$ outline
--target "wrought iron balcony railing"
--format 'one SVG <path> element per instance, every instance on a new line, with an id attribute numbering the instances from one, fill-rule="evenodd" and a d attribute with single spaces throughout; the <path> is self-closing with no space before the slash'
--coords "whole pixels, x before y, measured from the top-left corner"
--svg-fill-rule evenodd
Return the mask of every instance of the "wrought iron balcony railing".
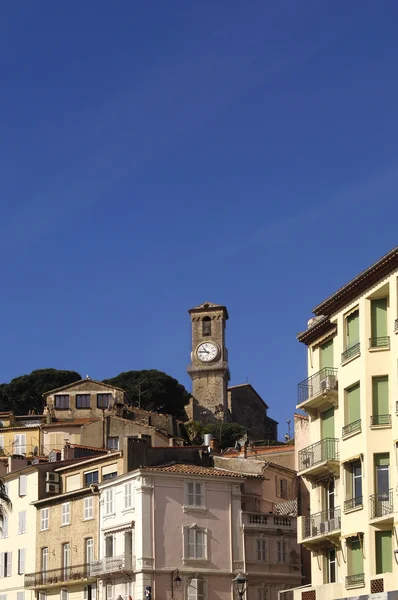
<path id="1" fill-rule="evenodd" d="M 299 471 L 303 471 L 323 462 L 330 460 L 334 461 L 339 460 L 338 445 L 338 439 L 332 438 L 326 438 L 299 451 Z"/>
<path id="2" fill-rule="evenodd" d="M 358 497 L 351 498 L 344 501 L 344 511 L 346 512 L 355 508 L 363 507 L 363 496 L 356 496 Z"/>
<path id="3" fill-rule="evenodd" d="M 385 336 L 381 337 L 369 338 L 369 348 L 390 348 L 390 337 L 388 336 Z"/>
<path id="4" fill-rule="evenodd" d="M 391 426 L 392 422 L 390 414 L 383 414 L 381 415 L 375 415 L 371 416 L 371 426 Z"/>
<path id="5" fill-rule="evenodd" d="M 303 539 L 325 535 L 341 529 L 341 512 L 340 507 L 336 507 L 336 508 L 316 513 L 307 517 L 303 518 L 302 523 L 303 530 L 302 531 L 302 535 Z"/>
<path id="6" fill-rule="evenodd" d="M 363 573 L 358 573 L 360 574 L 355 574 L 346 576 L 345 582 L 345 586 L 346 588 L 355 587 L 360 587 L 365 585 L 365 574 Z"/>
<path id="7" fill-rule="evenodd" d="M 123 570 L 134 570 L 135 564 L 135 557 L 127 554 L 117 556 L 113 557 L 108 557 L 97 560 L 90 563 L 90 576 L 95 577 Z"/>
<path id="8" fill-rule="evenodd" d="M 342 354 L 341 357 L 341 362 L 344 363 L 354 357 L 360 354 L 360 343 L 358 342 L 345 350 Z"/>
<path id="9" fill-rule="evenodd" d="M 333 390 L 337 390 L 337 369 L 326 367 L 298 384 L 298 405 L 312 398 Z"/>
<path id="10" fill-rule="evenodd" d="M 361 431 L 361 419 L 359 419 L 345 426 L 343 426 L 342 431 L 342 436 L 343 438 L 357 431 Z"/>
<path id="11" fill-rule="evenodd" d="M 389 515 L 394 512 L 393 501 L 393 491 L 392 489 L 387 492 L 378 493 L 370 496 L 370 518 L 372 519 L 381 517 Z"/>
<path id="12" fill-rule="evenodd" d="M 39 586 L 52 585 L 59 583 L 64 584 L 77 581 L 78 580 L 83 580 L 92 577 L 89 572 L 89 564 L 83 564 L 81 565 L 75 565 L 58 569 L 54 569 L 25 574 L 24 584 L 26 588 L 34 588 Z"/>

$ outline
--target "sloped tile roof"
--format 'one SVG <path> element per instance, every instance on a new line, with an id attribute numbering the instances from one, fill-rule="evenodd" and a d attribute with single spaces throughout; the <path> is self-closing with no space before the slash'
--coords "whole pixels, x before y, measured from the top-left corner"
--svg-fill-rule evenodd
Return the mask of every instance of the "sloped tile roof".
<path id="1" fill-rule="evenodd" d="M 234 477 L 242 479 L 245 478 L 262 478 L 258 475 L 248 474 L 225 470 L 213 467 L 204 467 L 190 464 L 172 463 L 173 464 L 158 466 L 144 467 L 143 470 L 147 471 L 175 473 L 197 475 L 223 477 Z"/>

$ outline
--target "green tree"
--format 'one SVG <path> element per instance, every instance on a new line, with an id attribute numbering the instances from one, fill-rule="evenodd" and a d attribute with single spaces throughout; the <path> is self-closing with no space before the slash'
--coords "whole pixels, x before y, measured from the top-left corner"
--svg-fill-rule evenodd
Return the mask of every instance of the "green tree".
<path id="1" fill-rule="evenodd" d="M 237 423 L 213 423 L 204 425 L 195 421 L 187 421 L 184 425 L 189 440 L 191 444 L 202 444 L 204 440 L 204 434 L 210 433 L 219 444 L 222 450 L 223 449 L 234 446 L 236 441 L 240 439 L 244 435 L 246 431 L 244 427 Z"/>
<path id="2" fill-rule="evenodd" d="M 0 531 L 2 531 L 2 525 L 4 517 L 8 511 L 12 509 L 12 504 L 7 492 L 6 486 L 5 485 L 3 479 L 0 478 Z"/>
<path id="3" fill-rule="evenodd" d="M 39 413 L 43 412 L 44 404 L 43 393 L 62 386 L 72 383 L 81 379 L 80 374 L 74 371 L 60 370 L 50 368 L 37 370 L 25 375 L 16 378 L 10 381 L 10 383 L 0 385 L 0 404 L 1 410 L 13 410 L 15 414 L 26 414 L 30 410 L 34 409 Z"/>
<path id="4" fill-rule="evenodd" d="M 184 417 L 184 408 L 189 402 L 190 395 L 184 387 L 175 379 L 163 372 L 156 370 L 142 370 L 138 371 L 133 371 L 123 372 L 112 378 L 104 380 L 103 382 L 120 387 L 125 390 L 133 405 L 138 406 L 146 410 L 162 413 L 167 413 L 177 417 Z"/>

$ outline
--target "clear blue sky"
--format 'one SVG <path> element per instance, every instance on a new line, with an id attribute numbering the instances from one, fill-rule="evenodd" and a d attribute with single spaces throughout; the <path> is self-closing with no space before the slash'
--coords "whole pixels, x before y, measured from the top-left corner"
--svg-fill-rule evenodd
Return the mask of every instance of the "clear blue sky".
<path id="1" fill-rule="evenodd" d="M 268 403 L 270 415 L 280 421 L 280 439 L 296 407 L 296 384 L 306 376 L 305 348 L 296 341 L 296 333 L 305 327 L 313 306 L 397 244 L 398 168 L 397 2 L 285 1 L 132 2 L 24 0 L 0 4 L 0 61 L 1 65 L 0 160 L 1 339 L 0 382 L 44 367 L 67 368 L 101 379 L 129 369 L 156 368 L 168 372 L 190 388 L 186 372 L 190 349 L 189 308 L 206 300 L 228 305 L 228 344 L 233 385 L 249 380 Z"/>

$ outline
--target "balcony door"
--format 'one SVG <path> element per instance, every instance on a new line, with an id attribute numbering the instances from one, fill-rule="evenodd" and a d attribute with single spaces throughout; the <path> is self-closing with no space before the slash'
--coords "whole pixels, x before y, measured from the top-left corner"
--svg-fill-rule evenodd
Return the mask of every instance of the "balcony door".
<path id="1" fill-rule="evenodd" d="M 332 438 L 336 437 L 335 436 L 334 413 L 334 408 L 331 408 L 321 413 L 321 439 Z"/>
<path id="2" fill-rule="evenodd" d="M 389 468 L 390 464 L 389 453 L 384 453 L 374 455 L 375 469 L 375 489 L 377 505 L 377 509 L 378 517 L 385 513 L 386 504 L 389 503 L 389 490 L 390 486 L 389 479 Z"/>
<path id="3" fill-rule="evenodd" d="M 62 549 L 63 571 L 64 576 L 64 580 L 65 580 L 69 579 L 70 575 L 70 567 L 71 563 L 70 558 L 70 543 L 64 543 Z"/>
<path id="4" fill-rule="evenodd" d="M 124 535 L 124 559 L 125 567 L 127 568 L 131 568 L 132 563 L 133 547 L 133 540 L 132 531 L 130 530 L 131 531 L 126 531 Z"/>
<path id="5" fill-rule="evenodd" d="M 331 339 L 326 342 L 320 346 L 320 370 L 328 367 L 332 369 L 334 365 L 333 354 L 333 339 Z"/>

